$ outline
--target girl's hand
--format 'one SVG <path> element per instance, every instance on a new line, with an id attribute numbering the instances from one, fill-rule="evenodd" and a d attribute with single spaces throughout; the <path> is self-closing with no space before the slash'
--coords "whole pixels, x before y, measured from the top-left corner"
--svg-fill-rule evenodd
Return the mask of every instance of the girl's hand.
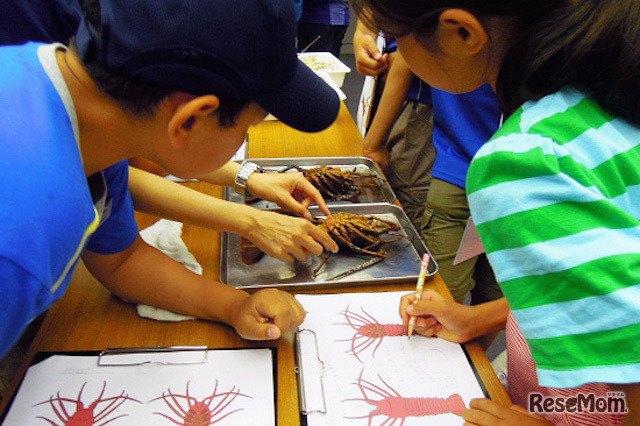
<path id="1" fill-rule="evenodd" d="M 462 412 L 462 418 L 466 421 L 465 425 L 476 425 L 480 426 L 484 425 L 491 426 L 499 425 L 530 426 L 543 426 L 554 425 L 539 415 L 530 413 L 522 407 L 514 405 L 509 408 L 503 407 L 493 401 L 486 399 L 475 399 L 470 402 L 470 408 Z"/>
<path id="2" fill-rule="evenodd" d="M 473 307 L 461 304 L 446 298 L 434 290 L 424 290 L 418 303 L 413 304 L 415 292 L 402 296 L 400 307 L 400 314 L 404 325 L 408 325 L 411 316 L 417 316 L 414 331 L 423 336 L 436 336 L 455 343 L 464 343 L 476 337 L 473 331 Z"/>

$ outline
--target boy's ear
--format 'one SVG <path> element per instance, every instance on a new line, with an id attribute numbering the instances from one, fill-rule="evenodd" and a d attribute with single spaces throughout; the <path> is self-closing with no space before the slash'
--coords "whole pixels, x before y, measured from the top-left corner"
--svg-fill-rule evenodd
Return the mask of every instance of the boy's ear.
<path id="1" fill-rule="evenodd" d="M 437 32 L 437 37 L 440 42 L 443 49 L 455 49 L 455 55 L 474 55 L 484 48 L 488 41 L 488 36 L 486 30 L 474 15 L 462 9 L 448 9 L 440 14 Z"/>
<path id="2" fill-rule="evenodd" d="M 168 123 L 168 132 L 172 146 L 176 148 L 181 148 L 187 143 L 192 130 L 199 120 L 210 119 L 208 116 L 218 109 L 220 102 L 218 97 L 214 95 L 206 95 L 193 98 L 185 102 L 180 102 L 176 105 Z"/>

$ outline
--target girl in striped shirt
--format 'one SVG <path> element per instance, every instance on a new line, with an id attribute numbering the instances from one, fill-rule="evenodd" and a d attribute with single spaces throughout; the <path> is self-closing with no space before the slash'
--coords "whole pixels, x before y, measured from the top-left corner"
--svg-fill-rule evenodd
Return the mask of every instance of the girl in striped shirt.
<path id="1" fill-rule="evenodd" d="M 406 322 L 410 315 L 419 315 L 417 332 L 461 342 L 506 325 L 509 366 L 509 391 L 514 402 L 544 416 L 534 416 L 519 407 L 503 408 L 488 400 L 476 400 L 462 416 L 472 424 L 543 424 L 547 421 L 563 424 L 617 424 L 624 420 L 625 424 L 640 424 L 640 3 L 636 0 L 412 0 L 352 0 L 357 11 L 369 10 L 361 16 L 370 17 L 377 27 L 398 39 L 398 49 L 415 74 L 434 87 L 454 93 L 466 93 L 488 82 L 494 87 L 506 120 L 503 126 L 475 156 L 468 173 L 467 190 L 471 211 L 497 279 L 506 298 L 473 307 L 460 305 L 427 291 L 419 303 L 410 307 L 412 295 L 401 302 L 401 314 Z M 609 404 L 601 411 L 587 401 L 624 396 L 624 405 Z M 566 403 L 582 396 L 582 410 Z M 539 397 L 553 402 L 543 407 Z"/>

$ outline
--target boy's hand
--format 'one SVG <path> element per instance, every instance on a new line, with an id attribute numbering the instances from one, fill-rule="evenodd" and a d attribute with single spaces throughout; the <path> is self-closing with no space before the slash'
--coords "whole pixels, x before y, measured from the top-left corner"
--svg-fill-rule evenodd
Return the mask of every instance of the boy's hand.
<path id="1" fill-rule="evenodd" d="M 363 146 L 363 155 L 375 161 L 379 166 L 383 172 L 388 167 L 390 160 L 390 152 L 385 148 L 379 145 L 378 145 L 373 148 L 368 147 L 366 136 Z"/>
<path id="2" fill-rule="evenodd" d="M 248 239 L 264 252 L 270 256 L 282 261 L 291 263 L 295 260 L 306 261 L 310 255 L 320 256 L 325 250 L 335 253 L 339 250 L 335 241 L 324 231 L 307 220 L 278 213 L 254 209 L 254 218 L 252 224 L 246 232 L 240 234 Z"/>
<path id="3" fill-rule="evenodd" d="M 357 46 L 354 38 L 354 50 L 356 58 L 356 67 L 359 73 L 363 75 L 378 76 L 387 70 L 388 66 L 387 57 L 388 59 L 388 54 L 381 54 L 377 46 L 375 38 L 364 34 L 357 44 Z"/>
<path id="4" fill-rule="evenodd" d="M 353 44 L 356 62 L 356 67 L 359 73 L 365 75 L 376 76 L 381 74 L 387 70 L 387 54 L 381 54 L 376 43 L 377 33 L 367 27 L 359 20 L 358 20 L 353 39 Z"/>
<path id="5" fill-rule="evenodd" d="M 247 188 L 249 193 L 262 199 L 274 202 L 284 209 L 311 220 L 311 216 L 307 208 L 314 202 L 318 205 L 322 212 L 327 215 L 330 213 L 324 199 L 319 191 L 304 177 L 302 173 L 255 173 L 251 175 L 247 182 Z"/>
<path id="6" fill-rule="evenodd" d="M 514 405 L 509 408 L 504 407 L 488 399 L 475 399 L 470 402 L 470 409 L 464 410 L 462 414 L 463 419 L 466 421 L 465 425 L 489 425 L 540 426 L 552 425 L 552 423 L 547 421 L 539 415 L 530 413 L 522 407 Z"/>
<path id="7" fill-rule="evenodd" d="M 248 340 L 277 340 L 281 335 L 294 329 L 302 323 L 306 314 L 300 303 L 289 293 L 274 289 L 265 289 L 250 295 L 244 299 L 233 314 L 230 323 L 240 336 Z"/>

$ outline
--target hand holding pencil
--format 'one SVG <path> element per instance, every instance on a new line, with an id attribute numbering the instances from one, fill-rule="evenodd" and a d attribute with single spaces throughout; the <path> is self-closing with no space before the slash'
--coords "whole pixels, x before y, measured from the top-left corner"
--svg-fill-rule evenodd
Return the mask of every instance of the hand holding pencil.
<path id="1" fill-rule="evenodd" d="M 424 253 L 422 258 L 422 262 L 420 272 L 416 286 L 416 293 L 414 297 L 414 304 L 420 301 L 422 291 L 423 291 L 424 282 L 428 271 L 428 266 L 430 259 L 429 253 Z M 412 316 L 410 319 L 408 327 L 408 338 L 412 335 L 414 327 L 415 327 L 416 317 Z"/>

